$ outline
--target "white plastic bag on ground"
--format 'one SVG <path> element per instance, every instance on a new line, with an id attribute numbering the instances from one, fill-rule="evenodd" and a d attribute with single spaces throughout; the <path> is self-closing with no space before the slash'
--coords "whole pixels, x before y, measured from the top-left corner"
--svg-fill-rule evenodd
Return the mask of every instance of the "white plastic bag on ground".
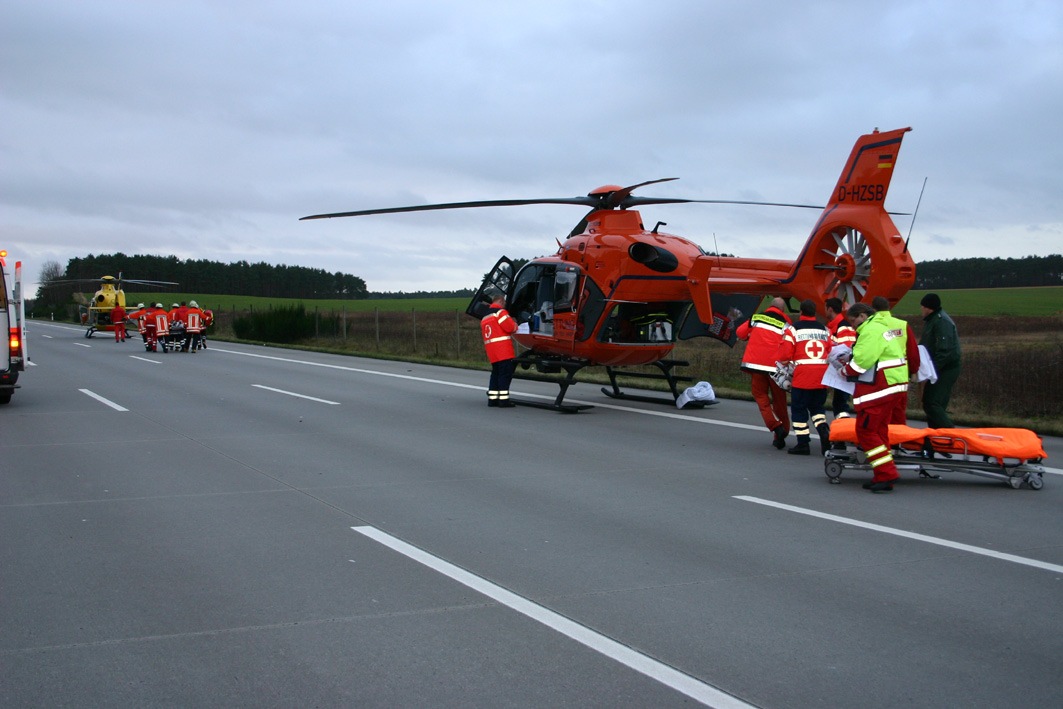
<path id="1" fill-rule="evenodd" d="M 703 401 L 710 402 L 716 399 L 714 390 L 711 384 L 706 381 L 702 381 L 684 390 L 676 400 L 676 404 L 677 408 L 682 408 L 688 403 L 692 401 Z"/>

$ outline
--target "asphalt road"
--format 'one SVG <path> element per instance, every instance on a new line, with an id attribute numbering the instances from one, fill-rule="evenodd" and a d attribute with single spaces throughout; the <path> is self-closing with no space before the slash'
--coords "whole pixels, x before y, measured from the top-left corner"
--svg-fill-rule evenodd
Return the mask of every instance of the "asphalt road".
<path id="1" fill-rule="evenodd" d="M 906 479 L 892 494 L 870 495 L 854 473 L 830 486 L 819 459 L 789 456 L 772 448 L 751 403 L 727 401 L 700 411 L 610 400 L 584 382 L 567 397 L 596 407 L 573 416 L 524 407 L 501 411 L 485 407 L 486 373 L 214 342 L 206 352 L 154 354 L 54 323 L 29 324 L 31 366 L 11 403 L 0 410 L 0 706 L 34 706 L 582 706 L 942 707 L 1063 707 L 1063 474 L 1051 468 L 1038 492 L 958 473 L 935 480 Z M 552 385 L 517 381 L 516 395 L 553 399 Z M 1047 438 L 1048 466 L 1063 460 L 1063 441 Z"/>

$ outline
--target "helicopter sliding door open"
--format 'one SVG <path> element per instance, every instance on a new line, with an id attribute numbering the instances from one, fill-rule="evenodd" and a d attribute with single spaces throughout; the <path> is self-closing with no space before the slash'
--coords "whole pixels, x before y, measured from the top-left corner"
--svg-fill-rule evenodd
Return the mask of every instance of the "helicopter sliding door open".
<path id="1" fill-rule="evenodd" d="M 738 294 L 729 294 L 723 295 L 715 293 L 710 296 L 712 320 L 708 323 L 702 321 L 696 308 L 691 308 L 678 333 L 678 339 L 687 340 L 696 337 L 708 337 L 722 341 L 730 347 L 734 346 L 736 339 L 735 330 L 741 321 L 756 312 L 763 297 L 758 295 Z"/>
<path id="2" fill-rule="evenodd" d="M 674 343 L 678 328 L 678 324 L 683 322 L 690 306 L 689 302 L 614 302 L 599 334 L 599 341 L 605 343 L 659 345 L 663 343 Z"/>

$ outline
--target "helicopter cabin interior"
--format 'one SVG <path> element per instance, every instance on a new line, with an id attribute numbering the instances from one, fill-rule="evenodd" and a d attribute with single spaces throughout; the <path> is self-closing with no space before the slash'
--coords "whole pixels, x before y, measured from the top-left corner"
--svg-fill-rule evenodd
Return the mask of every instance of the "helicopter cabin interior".
<path id="1" fill-rule="evenodd" d="M 712 293 L 713 323 L 704 323 L 699 319 L 691 301 L 625 301 L 609 300 L 592 278 L 585 278 L 578 266 L 560 262 L 528 262 L 515 275 L 510 260 L 504 256 L 488 275 L 466 312 L 479 319 L 485 314 L 490 291 L 508 293 L 507 308 L 519 324 L 518 333 L 555 337 L 563 334 L 558 328 L 562 321 L 576 319 L 567 336 L 581 342 L 593 337 L 599 342 L 629 345 L 658 345 L 703 336 L 721 340 L 728 344 L 734 344 L 734 327 L 743 313 L 755 312 L 761 296 Z"/>
<path id="2" fill-rule="evenodd" d="M 508 308 L 520 324 L 522 332 L 550 337 L 555 336 L 555 313 L 577 313 L 576 339 L 582 341 L 592 336 L 603 313 L 608 307 L 608 314 L 597 335 L 598 341 L 630 344 L 656 344 L 674 342 L 678 333 L 678 323 L 682 322 L 691 306 L 690 302 L 608 302 L 598 285 L 589 279 L 583 279 L 583 289 L 580 293 L 580 273 L 577 267 L 562 264 L 529 263 L 516 275 Z"/>

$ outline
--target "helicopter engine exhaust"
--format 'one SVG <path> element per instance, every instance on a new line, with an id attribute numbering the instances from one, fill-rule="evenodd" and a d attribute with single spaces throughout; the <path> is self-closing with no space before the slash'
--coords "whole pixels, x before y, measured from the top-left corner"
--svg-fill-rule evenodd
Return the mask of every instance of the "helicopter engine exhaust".
<path id="1" fill-rule="evenodd" d="M 641 242 L 635 242 L 629 248 L 629 256 L 635 261 L 655 271 L 669 273 L 675 270 L 678 265 L 678 259 L 674 254 L 660 247 Z"/>

